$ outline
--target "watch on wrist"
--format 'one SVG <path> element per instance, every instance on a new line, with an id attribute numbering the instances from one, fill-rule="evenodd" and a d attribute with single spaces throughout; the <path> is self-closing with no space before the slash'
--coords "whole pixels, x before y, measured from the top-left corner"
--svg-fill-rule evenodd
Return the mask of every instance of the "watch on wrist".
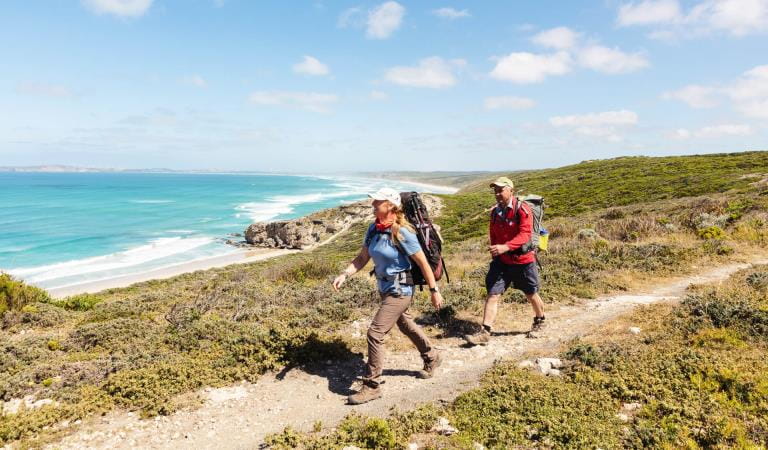
<path id="1" fill-rule="evenodd" d="M 439 292 L 437 286 L 429 288 L 430 293 L 435 293 Z"/>

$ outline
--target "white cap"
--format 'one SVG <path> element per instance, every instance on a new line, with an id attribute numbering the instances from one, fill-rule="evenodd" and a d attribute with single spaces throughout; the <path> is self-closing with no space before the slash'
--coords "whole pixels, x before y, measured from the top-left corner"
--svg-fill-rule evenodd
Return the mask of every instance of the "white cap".
<path id="1" fill-rule="evenodd" d="M 386 200 L 394 204 L 395 206 L 400 207 L 401 205 L 401 198 L 399 192 L 391 188 L 384 187 L 378 190 L 377 192 L 368 194 L 369 197 L 375 200 Z"/>

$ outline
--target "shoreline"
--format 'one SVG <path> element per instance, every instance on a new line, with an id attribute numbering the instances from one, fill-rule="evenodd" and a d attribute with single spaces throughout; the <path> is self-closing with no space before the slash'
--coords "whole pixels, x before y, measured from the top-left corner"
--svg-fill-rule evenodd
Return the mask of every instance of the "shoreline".
<path id="1" fill-rule="evenodd" d="M 187 273 L 203 270 L 225 267 L 230 265 L 251 263 L 293 253 L 302 252 L 308 250 L 300 250 L 260 247 L 244 248 L 232 246 L 238 250 L 224 255 L 214 256 L 159 268 L 135 274 L 123 275 L 105 279 L 91 281 L 53 288 L 41 288 L 48 292 L 51 297 L 58 299 L 64 298 L 68 296 L 89 293 L 97 293 L 104 290 L 128 287 L 136 283 L 170 278 Z M 457 192 L 460 188 L 449 186 L 418 182 L 410 180 L 379 178 L 367 178 L 373 180 L 380 181 L 384 180 L 423 188 L 420 193 L 447 193 L 451 194 Z M 290 220 L 296 220 L 318 211 L 314 211 Z M 338 233 L 326 241 L 317 245 L 322 245 L 334 239 Z M 342 205 L 338 205 L 330 208 L 337 208 Z"/>
<path id="2" fill-rule="evenodd" d="M 97 293 L 103 290 L 128 287 L 134 284 L 146 281 L 168 279 L 182 274 L 239 264 L 251 263 L 289 254 L 300 252 L 303 250 L 259 248 L 245 249 L 228 254 L 206 258 L 156 269 L 142 273 L 119 276 L 102 280 L 92 281 L 55 288 L 45 289 L 52 298 L 59 299 L 74 295 L 89 293 Z"/>

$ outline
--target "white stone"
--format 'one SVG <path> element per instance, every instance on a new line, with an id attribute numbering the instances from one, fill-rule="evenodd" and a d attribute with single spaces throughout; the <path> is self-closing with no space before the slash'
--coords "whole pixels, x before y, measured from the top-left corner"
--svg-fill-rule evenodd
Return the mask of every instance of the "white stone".
<path id="1" fill-rule="evenodd" d="M 535 363 L 529 360 L 524 360 L 519 363 L 518 364 L 518 368 L 525 369 L 532 369 L 536 367 Z"/>
<path id="2" fill-rule="evenodd" d="M 636 335 L 641 333 L 641 329 L 638 327 L 630 327 L 629 330 L 630 333 Z"/>
<path id="3" fill-rule="evenodd" d="M 353 446 L 346 446 L 341 450 L 362 450 L 359 447 Z"/>
<path id="4" fill-rule="evenodd" d="M 443 435 L 451 435 L 457 433 L 458 431 L 456 428 L 452 427 L 447 419 L 443 417 L 439 417 L 436 425 L 432 427 L 431 431 Z"/>
<path id="5" fill-rule="evenodd" d="M 623 422 L 627 422 L 631 419 L 630 418 L 627 414 L 622 413 L 618 413 L 616 416 L 617 418 Z"/>
<path id="6" fill-rule="evenodd" d="M 547 371 L 546 375 L 549 376 L 560 376 L 561 374 L 560 370 L 556 369 L 551 369 Z"/>
<path id="7" fill-rule="evenodd" d="M 545 365 L 549 368 L 557 369 L 562 368 L 562 361 L 558 358 L 539 358 L 535 361 L 539 366 L 544 365 Z"/>
<path id="8" fill-rule="evenodd" d="M 11 399 L 10 401 L 3 403 L 1 411 L 3 416 L 18 414 L 22 406 L 26 409 L 36 409 L 48 405 L 58 405 L 58 403 L 50 399 L 43 399 L 35 401 L 33 395 L 29 395 L 21 399 Z"/>
<path id="9" fill-rule="evenodd" d="M 634 411 L 639 409 L 643 406 L 639 403 L 633 402 L 635 403 L 625 403 L 622 405 L 622 409 L 626 411 Z"/>
<path id="10" fill-rule="evenodd" d="M 408 446 L 408 450 L 418 450 L 418 444 L 414 443 L 409 443 Z"/>

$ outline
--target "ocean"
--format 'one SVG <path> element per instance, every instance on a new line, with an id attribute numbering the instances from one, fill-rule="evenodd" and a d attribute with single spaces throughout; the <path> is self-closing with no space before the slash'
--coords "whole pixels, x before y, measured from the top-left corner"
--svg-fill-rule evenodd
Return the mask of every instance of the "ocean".
<path id="1" fill-rule="evenodd" d="M 242 233 L 253 222 L 295 218 L 323 209 L 366 198 L 366 193 L 386 185 L 401 190 L 424 190 L 421 186 L 406 182 L 350 177 L 308 176 L 256 174 L 116 173 L 40 173 L 0 172 L 0 270 L 33 285 L 48 289 L 59 288 L 130 275 L 137 275 L 154 270 L 243 251 L 223 242 L 227 239 L 242 240 L 231 233 Z"/>

